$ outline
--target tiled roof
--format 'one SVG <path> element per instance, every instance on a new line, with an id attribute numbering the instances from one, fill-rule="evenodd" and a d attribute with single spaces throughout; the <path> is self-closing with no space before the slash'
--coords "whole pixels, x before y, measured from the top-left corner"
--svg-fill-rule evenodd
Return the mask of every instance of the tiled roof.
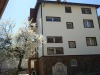
<path id="1" fill-rule="evenodd" d="M 39 2 L 38 0 L 34 9 L 30 9 L 30 19 L 34 18 L 32 19 L 35 19 L 32 21 L 36 22 L 37 13 L 39 8 L 39 5 L 42 3 L 48 3 L 61 4 L 68 5 L 72 5 L 85 6 L 89 6 L 99 8 L 100 6 L 100 5 L 92 4 L 80 3 L 76 3 L 68 2 L 64 2 L 52 1 L 46 1 L 40 0 Z"/>
<path id="2" fill-rule="evenodd" d="M 57 3 L 62 4 L 74 5 L 85 6 L 95 6 L 93 7 L 99 8 L 100 6 L 100 5 L 92 4 L 80 3 L 67 2 L 63 2 L 51 1 L 37 1 L 40 2 L 48 3 L 52 3 L 59 4 Z"/>

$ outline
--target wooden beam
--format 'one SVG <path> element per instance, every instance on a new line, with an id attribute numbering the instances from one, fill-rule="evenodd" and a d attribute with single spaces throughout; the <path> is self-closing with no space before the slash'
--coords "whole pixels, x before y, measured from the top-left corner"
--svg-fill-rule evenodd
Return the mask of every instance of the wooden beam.
<path id="1" fill-rule="evenodd" d="M 1 18 L 6 7 L 9 0 L 0 0 L 0 18 Z"/>

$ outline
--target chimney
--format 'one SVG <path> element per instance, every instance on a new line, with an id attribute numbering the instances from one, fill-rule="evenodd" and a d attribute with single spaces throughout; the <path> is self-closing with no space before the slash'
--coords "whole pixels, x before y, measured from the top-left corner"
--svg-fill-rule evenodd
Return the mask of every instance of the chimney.
<path id="1" fill-rule="evenodd" d="M 61 2 L 61 0 L 57 0 L 57 2 Z"/>
<path id="2" fill-rule="evenodd" d="M 65 2 L 67 2 L 67 0 L 62 1 Z"/>
<path id="3" fill-rule="evenodd" d="M 45 0 L 36 0 L 39 2 L 40 2 Z"/>

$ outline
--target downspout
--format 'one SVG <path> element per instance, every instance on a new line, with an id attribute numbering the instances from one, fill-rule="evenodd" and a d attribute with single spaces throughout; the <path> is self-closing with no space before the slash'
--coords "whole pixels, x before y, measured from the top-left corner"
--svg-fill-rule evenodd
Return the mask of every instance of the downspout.
<path id="1" fill-rule="evenodd" d="M 43 21 L 42 10 L 42 0 L 41 2 L 41 20 L 42 32 L 42 36 L 43 34 Z M 42 56 L 44 56 L 44 44 L 42 42 Z"/>
<path id="2" fill-rule="evenodd" d="M 100 26 L 98 16 L 97 7 L 96 9 L 96 13 L 98 22 L 99 28 L 100 30 Z"/>

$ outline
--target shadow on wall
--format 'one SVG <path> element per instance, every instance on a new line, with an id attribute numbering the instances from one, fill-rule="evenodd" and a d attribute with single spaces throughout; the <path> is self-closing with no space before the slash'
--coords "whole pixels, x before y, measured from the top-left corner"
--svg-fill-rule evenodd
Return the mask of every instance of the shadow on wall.
<path id="1" fill-rule="evenodd" d="M 100 72 L 95 72 L 91 73 L 93 72 L 89 73 L 80 72 L 78 75 L 100 75 Z"/>

